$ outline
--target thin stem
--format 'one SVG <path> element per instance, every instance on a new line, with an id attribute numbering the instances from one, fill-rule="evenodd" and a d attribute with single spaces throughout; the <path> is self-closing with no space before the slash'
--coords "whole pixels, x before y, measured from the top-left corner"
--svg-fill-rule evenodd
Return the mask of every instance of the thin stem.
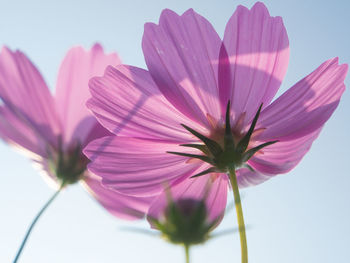
<path id="1" fill-rule="evenodd" d="M 187 244 L 184 245 L 185 249 L 186 263 L 190 263 L 189 249 L 189 245 Z"/>
<path id="2" fill-rule="evenodd" d="M 13 262 L 14 263 L 16 263 L 18 260 L 26 243 L 26 242 L 30 235 L 34 227 L 41 216 L 45 211 L 58 195 L 60 192 L 62 188 L 63 187 L 59 188 L 45 204 L 38 213 L 32 222 L 26 233 L 25 237 L 24 238 Z"/>
<path id="3" fill-rule="evenodd" d="M 229 169 L 229 174 L 228 174 L 232 188 L 234 196 L 236 212 L 237 214 L 237 218 L 240 236 L 241 250 L 242 263 L 248 263 L 247 238 L 246 240 L 245 224 L 244 223 L 243 212 L 241 204 L 240 195 L 238 187 L 236 173 L 235 174 L 235 169 L 234 167 Z"/>

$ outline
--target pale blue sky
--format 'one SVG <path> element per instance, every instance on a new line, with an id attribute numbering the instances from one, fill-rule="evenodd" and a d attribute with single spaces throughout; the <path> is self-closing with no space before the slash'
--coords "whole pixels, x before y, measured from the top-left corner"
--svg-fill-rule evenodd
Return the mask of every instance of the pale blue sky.
<path id="1" fill-rule="evenodd" d="M 330 262 L 349 263 L 350 225 L 350 176 L 348 167 L 350 146 L 349 133 L 350 94 L 346 91 L 338 108 L 307 155 L 296 169 L 286 175 L 281 175 L 263 184 L 243 191 L 243 204 L 246 222 L 250 227 L 247 233 L 250 263 L 326 263 Z M 222 36 L 226 22 L 239 3 L 251 7 L 254 1 L 172 1 L 168 0 L 108 1 L 5 1 L 0 2 L 0 43 L 23 50 L 38 67 L 49 84 L 53 89 L 58 68 L 65 53 L 73 45 L 90 46 L 98 40 L 108 51 L 117 51 L 125 63 L 145 67 L 141 46 L 143 24 L 148 21 L 156 22 L 162 9 L 169 8 L 181 13 L 191 7 L 209 19 Z M 63 192 L 43 217 L 33 233 L 20 261 L 24 263 L 66 263 L 166 262 L 173 263 L 184 262 L 183 249 L 168 244 L 158 238 L 120 231 L 120 227 L 129 226 L 129 222 L 115 219 L 102 209 L 80 186 L 76 185 Z M 271 14 L 282 16 L 289 36 L 291 53 L 288 71 L 282 89 L 288 88 L 327 59 L 339 56 L 342 63 L 350 63 L 350 1 L 273 0 L 265 2 Z M 26 229 L 35 214 L 52 192 L 26 158 L 0 141 L 1 170 L 0 199 L 0 262 L 11 262 Z M 231 234 L 194 248 L 192 252 L 192 262 L 240 262 L 239 237 Z M 217 231 L 226 229 L 236 225 L 234 212 L 231 211 Z M 130 225 L 149 228 L 145 222 Z M 350 85 L 348 76 L 345 84 Z"/>

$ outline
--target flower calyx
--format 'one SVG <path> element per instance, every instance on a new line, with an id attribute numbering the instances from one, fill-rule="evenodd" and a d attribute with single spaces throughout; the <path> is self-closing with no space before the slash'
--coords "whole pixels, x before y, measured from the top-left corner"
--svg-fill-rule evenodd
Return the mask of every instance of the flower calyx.
<path id="1" fill-rule="evenodd" d="M 80 143 L 76 143 L 67 150 L 63 150 L 62 144 L 60 141 L 58 149 L 48 150 L 48 154 L 49 156 L 48 161 L 49 169 L 56 177 L 60 183 L 61 187 L 71 184 L 73 184 L 80 180 L 86 170 L 87 165 L 89 160 L 82 154 L 82 147 Z"/>
<path id="2" fill-rule="evenodd" d="M 220 219 L 210 222 L 208 218 L 208 213 L 205 202 L 204 200 L 198 200 L 190 198 L 185 198 L 174 201 L 170 201 L 164 212 L 164 218 L 161 220 L 150 218 L 147 219 L 161 232 L 163 237 L 168 241 L 175 244 L 181 244 L 188 246 L 204 243 L 206 241 L 210 238 L 210 233 L 217 224 Z"/>
<path id="3" fill-rule="evenodd" d="M 253 155 L 263 148 L 278 142 L 278 140 L 270 141 L 249 149 L 248 148 L 249 143 L 259 117 L 263 104 L 261 104 L 246 134 L 237 142 L 235 142 L 230 122 L 230 101 L 228 101 L 225 119 L 225 126 L 223 142 L 223 147 L 216 141 L 199 133 L 186 125 L 182 124 L 184 128 L 204 143 L 205 144 L 183 144 L 179 146 L 194 148 L 200 150 L 204 155 L 193 154 L 177 152 L 167 152 L 173 154 L 201 160 L 212 165 L 213 166 L 191 177 L 193 178 L 214 172 L 222 172 L 226 173 L 228 169 L 233 167 L 236 169 L 244 167 L 254 171 L 254 170 L 247 162 Z"/>

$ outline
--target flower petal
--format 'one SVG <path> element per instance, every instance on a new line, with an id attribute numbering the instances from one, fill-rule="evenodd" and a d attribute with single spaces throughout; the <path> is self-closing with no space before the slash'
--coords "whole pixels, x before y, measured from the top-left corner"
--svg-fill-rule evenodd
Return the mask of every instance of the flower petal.
<path id="1" fill-rule="evenodd" d="M 242 112 L 246 112 L 247 120 L 251 120 L 254 116 L 261 103 L 268 105 L 276 93 L 285 75 L 287 69 L 289 58 L 289 43 L 287 33 L 282 21 L 281 17 L 271 17 L 267 9 L 263 3 L 258 2 L 249 10 L 245 7 L 239 6 L 228 22 L 225 31 L 224 38 L 224 42 L 231 64 L 231 85 L 220 90 L 221 103 L 226 105 L 229 98 L 231 101 L 232 109 L 238 118 Z"/>
<path id="2" fill-rule="evenodd" d="M 238 170 L 238 183 L 241 188 L 259 184 L 271 178 L 276 175 L 286 173 L 293 169 L 310 149 L 313 142 L 318 136 L 322 128 L 319 129 L 303 137 L 288 141 L 281 141 L 269 146 L 265 147 L 249 160 L 249 164 L 257 171 L 252 172 L 245 168 Z"/>
<path id="3" fill-rule="evenodd" d="M 191 175 L 195 169 L 199 167 L 201 163 L 196 162 L 188 163 L 188 158 L 167 153 L 167 151 L 180 151 L 184 148 L 175 144 L 162 141 L 142 139 L 118 136 L 109 136 L 91 142 L 83 151 L 91 161 L 87 168 L 92 172 L 103 178 L 102 183 L 107 187 L 125 194 L 140 196 L 147 196 L 157 194 L 163 190 L 165 184 L 170 184 L 175 180 L 181 180 Z"/>
<path id="4" fill-rule="evenodd" d="M 139 68 L 122 65 L 115 68 L 108 67 L 103 77 L 97 77 L 92 79 L 89 84 L 92 96 L 87 105 L 93 112 L 101 124 L 114 134 L 121 135 L 144 138 L 155 138 L 183 143 L 188 142 L 192 137 L 180 124 L 184 124 L 193 125 L 190 121 L 174 108 L 164 97 L 160 92 L 147 71 Z M 200 126 L 193 128 L 201 130 Z"/>
<path id="5" fill-rule="evenodd" d="M 36 141 L 45 141 L 52 144 L 56 143 L 56 136 L 60 131 L 60 126 L 58 118 L 55 111 L 54 101 L 42 77 L 36 68 L 22 52 L 18 51 L 13 52 L 4 46 L 0 54 L 0 98 L 6 111 L 6 117 L 13 127 L 22 128 L 14 133 L 18 134 L 17 138 L 19 139 L 19 135 L 25 136 L 29 129 L 32 137 L 35 133 Z M 15 137 L 11 136 L 12 140 L 15 140 Z M 19 141 L 15 143 L 22 144 Z M 34 143 L 33 137 L 31 142 Z M 22 146 L 26 147 L 24 143 Z"/>
<path id="6" fill-rule="evenodd" d="M 269 175 L 260 173 L 256 171 L 252 171 L 247 168 L 242 168 L 237 171 L 236 170 L 237 177 L 237 181 L 239 188 L 245 188 L 247 187 L 256 185 L 261 183 L 271 178 L 274 175 Z"/>
<path id="7" fill-rule="evenodd" d="M 338 105 L 342 94 L 345 89 L 344 81 L 348 67 L 346 64 L 338 65 L 338 57 L 325 62 L 313 72 L 293 86 L 266 108 L 262 112 L 257 126 L 267 128 L 259 137 L 260 140 L 292 140 L 306 135 L 313 132 L 322 126 L 330 117 Z"/>
<path id="8" fill-rule="evenodd" d="M 86 147 L 91 141 L 107 136 L 109 136 L 114 135 L 111 133 L 106 129 L 99 123 L 96 121 L 95 120 L 95 125 L 91 127 L 90 131 L 86 136 L 85 140 L 84 141 L 81 145 L 82 149 Z"/>
<path id="9" fill-rule="evenodd" d="M 109 65 L 117 65 L 121 63 L 116 53 L 105 54 L 102 47 L 98 44 L 95 44 L 89 51 L 85 51 L 82 47 L 76 47 L 69 50 L 61 65 L 58 76 L 55 97 L 57 104 L 57 108 L 63 124 L 64 130 L 64 143 L 69 144 L 73 139 L 83 143 L 92 128 L 97 122 L 85 105 L 87 100 L 91 97 L 88 86 L 88 82 L 91 77 L 102 75 L 105 69 Z"/>
<path id="10" fill-rule="evenodd" d="M 218 62 L 220 49 L 222 42 L 220 38 L 210 23 L 204 18 L 190 9 L 180 16 L 170 10 L 164 10 L 161 15 L 158 25 L 151 23 L 145 24 L 145 28 L 142 45 L 147 66 L 154 80 L 165 97 L 180 111 L 189 118 L 207 127 L 208 123 L 206 116 L 209 114 L 217 119 L 220 118 L 221 111 L 218 96 Z"/>
<path id="11" fill-rule="evenodd" d="M 0 106 L 0 136 L 3 140 L 20 148 L 26 152 L 32 159 L 39 159 L 46 156 L 46 141 L 41 139 L 41 137 L 36 134 L 31 127 L 21 120 L 10 110 L 4 106 Z"/>
<path id="12" fill-rule="evenodd" d="M 189 198 L 198 200 L 202 200 L 206 199 L 206 203 L 209 215 L 209 220 L 212 221 L 216 220 L 223 216 L 226 207 L 227 199 L 228 181 L 226 176 L 210 174 L 194 178 L 188 178 L 178 184 L 172 185 L 169 190 L 164 190 L 159 196 L 152 204 L 147 214 L 148 217 L 152 218 L 159 219 L 166 208 L 168 201 L 167 195 L 168 195 L 167 191 L 170 191 L 171 196 L 173 200 L 185 199 Z"/>
<path id="13" fill-rule="evenodd" d="M 83 185 L 90 194 L 105 208 L 113 215 L 120 218 L 130 220 L 139 219 L 143 218 L 148 209 L 149 205 L 153 199 L 149 197 L 138 197 L 123 195 L 117 192 L 108 189 L 102 186 L 101 182 L 101 178 L 97 176 L 90 173 L 87 174 L 82 182 Z"/>
<path id="14" fill-rule="evenodd" d="M 264 148 L 249 160 L 250 165 L 255 169 L 261 173 L 272 175 L 274 175 L 288 172 L 296 166 L 300 162 L 303 157 L 309 150 L 313 142 L 318 136 L 322 128 L 319 129 L 303 137 L 296 139 L 288 141 L 281 141 L 274 144 L 268 146 Z"/>

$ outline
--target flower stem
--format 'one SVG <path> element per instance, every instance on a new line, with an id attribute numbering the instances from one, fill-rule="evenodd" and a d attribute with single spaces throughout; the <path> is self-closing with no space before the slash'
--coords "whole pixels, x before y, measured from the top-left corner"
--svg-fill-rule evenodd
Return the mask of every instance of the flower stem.
<path id="1" fill-rule="evenodd" d="M 184 245 L 185 249 L 186 263 L 190 263 L 189 249 L 189 245 L 187 244 Z"/>
<path id="2" fill-rule="evenodd" d="M 18 260 L 26 243 L 26 242 L 30 235 L 35 225 L 41 216 L 45 211 L 58 195 L 60 192 L 62 188 L 63 187 L 59 188 L 45 204 L 38 213 L 35 217 L 27 231 L 25 236 L 19 248 L 13 263 L 16 263 Z"/>
<path id="3" fill-rule="evenodd" d="M 230 168 L 229 169 L 229 174 L 228 174 L 232 188 L 234 196 L 236 212 L 237 214 L 237 218 L 240 236 L 241 250 L 242 263 L 248 263 L 248 259 L 247 242 L 243 214 L 239 190 L 237 180 L 235 169 L 234 167 Z"/>

